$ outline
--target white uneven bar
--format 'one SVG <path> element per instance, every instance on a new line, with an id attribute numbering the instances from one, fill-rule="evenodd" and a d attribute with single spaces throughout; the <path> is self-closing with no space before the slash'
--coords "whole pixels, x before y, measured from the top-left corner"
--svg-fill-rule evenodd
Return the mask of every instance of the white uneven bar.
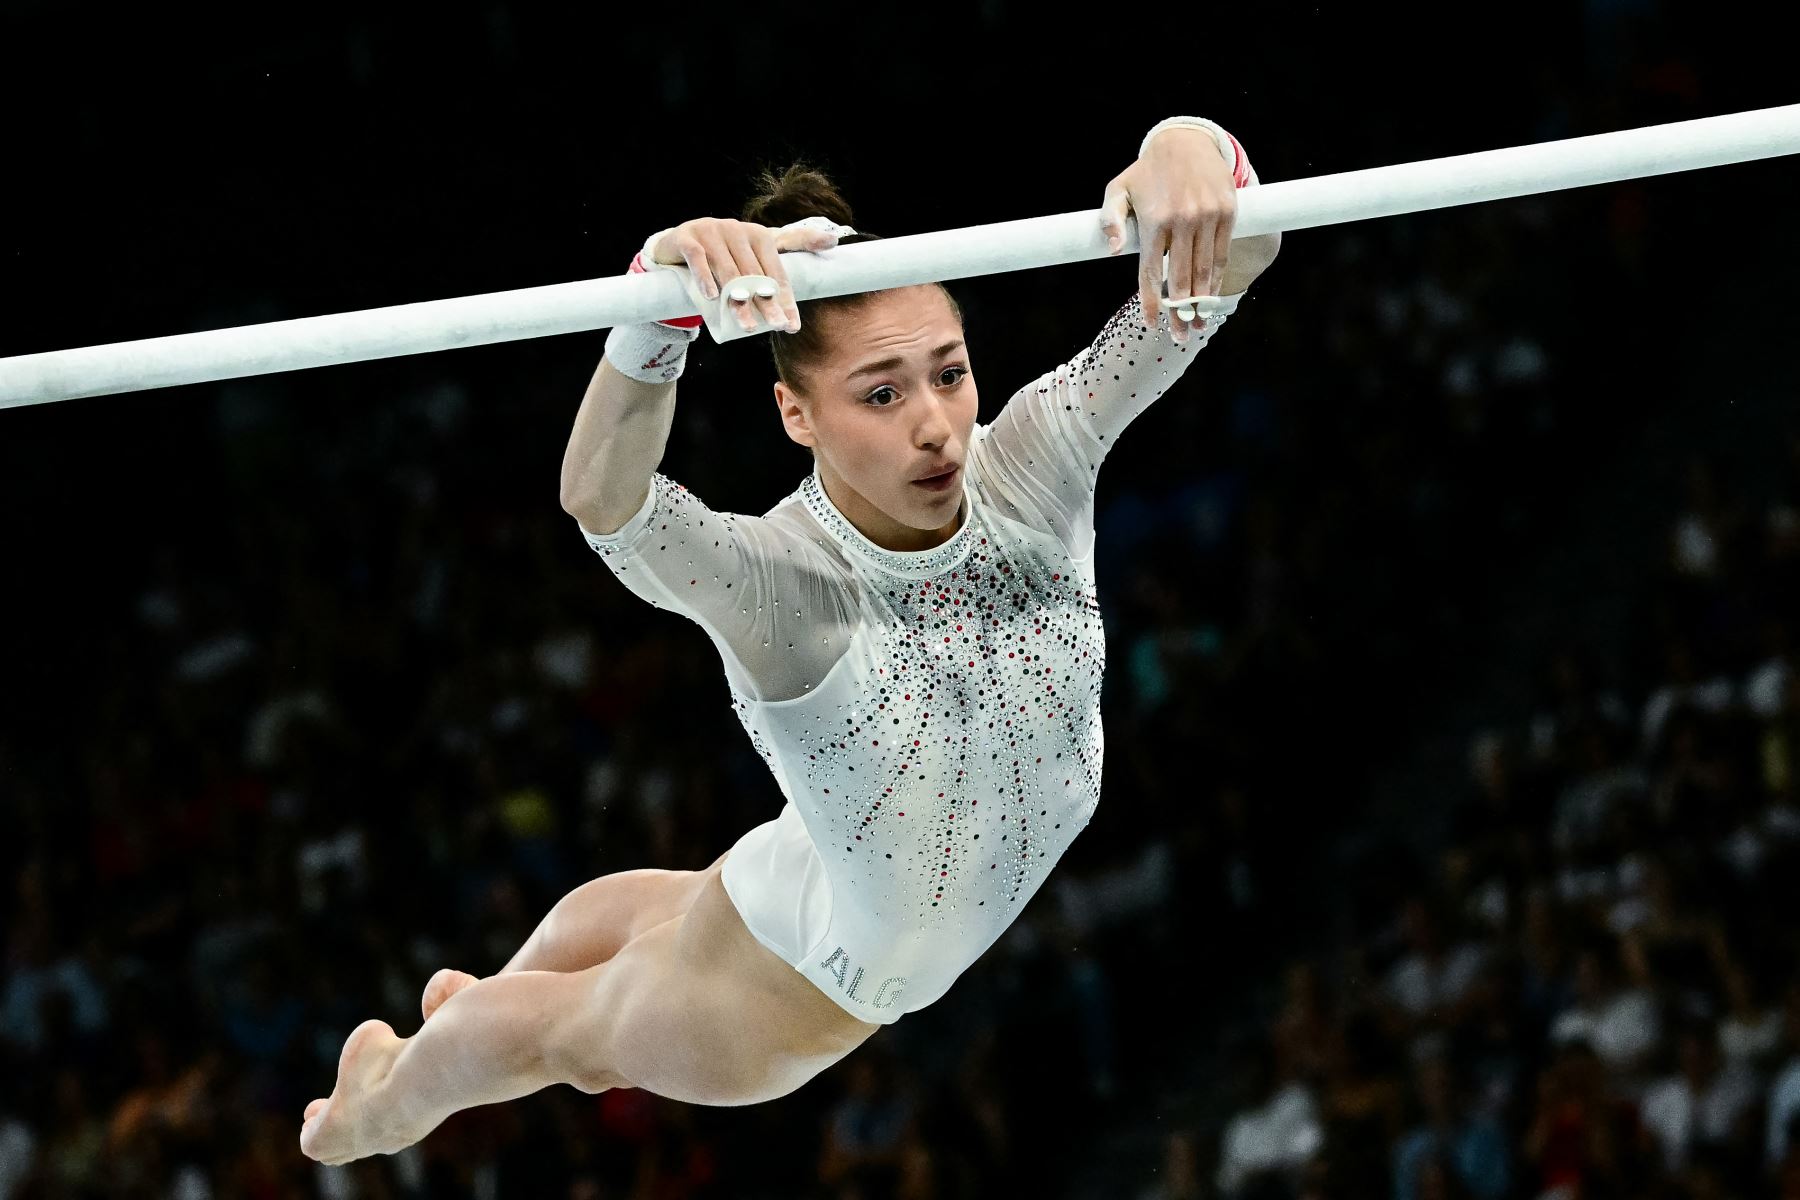
<path id="1" fill-rule="evenodd" d="M 693 313 L 693 306 L 673 274 L 654 272 L 0 359 L 0 408 L 20 406 L 582 331 Z M 1300 229 L 1800 153 L 1800 104 L 1264 185 L 1240 193 L 1235 237 Z M 1093 210 L 862 243 L 818 254 L 790 254 L 783 258 L 798 299 L 809 299 L 1111 257 Z M 1126 253 L 1136 250 L 1135 229 L 1128 231 Z"/>

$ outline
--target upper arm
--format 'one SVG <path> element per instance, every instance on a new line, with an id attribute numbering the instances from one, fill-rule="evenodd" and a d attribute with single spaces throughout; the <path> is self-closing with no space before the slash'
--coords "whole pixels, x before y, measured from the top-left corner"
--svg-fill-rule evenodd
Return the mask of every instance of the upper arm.
<path id="1" fill-rule="evenodd" d="M 625 505 L 616 509 L 604 508 L 593 502 L 578 505 L 564 504 L 565 511 L 575 518 L 585 534 L 595 535 L 603 539 L 615 535 L 632 519 L 633 515 L 644 510 L 654 483 L 653 479 L 646 482 L 642 491 Z"/>
<path id="2" fill-rule="evenodd" d="M 855 590 L 816 545 L 767 519 L 712 510 L 685 488 L 658 472 L 640 509 L 612 533 L 582 527 L 585 538 L 624 585 L 651 604 L 680 613 L 702 626 L 716 645 L 735 686 L 756 700 L 790 699 L 814 686 L 841 654 L 848 639 L 840 635 L 855 623 Z"/>
<path id="3" fill-rule="evenodd" d="M 1000 494 L 994 498 L 1026 524 L 1057 534 L 1081 557 L 1091 539 L 1091 511 L 1098 468 L 1124 428 L 1172 386 L 1226 318 L 1222 315 L 1198 325 L 1184 344 L 1174 341 L 1166 310 L 1153 331 L 1143 329 L 1141 302 L 1134 294 L 1082 353 L 1016 391 L 982 437 L 983 477 Z"/>

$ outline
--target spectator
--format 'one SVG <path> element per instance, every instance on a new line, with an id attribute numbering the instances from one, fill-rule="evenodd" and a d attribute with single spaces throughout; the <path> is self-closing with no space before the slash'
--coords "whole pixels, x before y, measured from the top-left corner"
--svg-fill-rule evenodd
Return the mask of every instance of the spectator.
<path id="1" fill-rule="evenodd" d="M 1507 1145 L 1502 1129 L 1494 1120 L 1469 1110 L 1452 1065 L 1443 1057 L 1435 1054 L 1422 1059 L 1415 1071 L 1416 1100 L 1423 1120 L 1400 1140 L 1395 1151 L 1394 1200 L 1425 1200 L 1429 1194 L 1444 1194 L 1446 1188 L 1480 1200 L 1499 1200 L 1507 1194 L 1510 1177 Z M 1421 1180 L 1446 1169 L 1453 1182 Z"/>
<path id="2" fill-rule="evenodd" d="M 1631 1179 L 1631 1158 L 1637 1132 L 1627 1109 L 1607 1097 L 1604 1063 L 1585 1041 L 1569 1040 L 1560 1045 L 1553 1063 L 1540 1075 L 1536 1110 L 1529 1123 L 1524 1143 L 1524 1157 L 1533 1165 L 1537 1189 L 1547 1193 L 1566 1188 L 1568 1195 L 1623 1194 Z"/>
<path id="3" fill-rule="evenodd" d="M 1726 953 L 1721 975 L 1728 1008 L 1718 1023 L 1718 1045 L 1727 1065 L 1745 1068 L 1757 1072 L 1766 1071 L 1780 1046 L 1782 1033 L 1782 1013 L 1780 1007 L 1763 1004 L 1755 973 Z"/>
<path id="4" fill-rule="evenodd" d="M 1766 1156 L 1770 1168 L 1780 1170 L 1800 1159 L 1800 980 L 1789 987 L 1785 1011 L 1786 1041 L 1790 1056 L 1776 1076 L 1767 1098 Z"/>
<path id="5" fill-rule="evenodd" d="M 1634 967 L 1632 980 L 1620 983 L 1616 965 L 1617 943 L 1597 936 L 1578 958 L 1574 975 L 1574 1003 L 1554 1018 L 1549 1034 L 1552 1044 L 1581 1046 L 1601 1060 L 1607 1068 L 1624 1073 L 1636 1072 L 1654 1052 L 1660 1040 L 1661 1021 L 1656 1000 L 1647 980 L 1641 952 L 1627 954 Z M 1567 1083 L 1573 1067 L 1558 1077 L 1559 1087 Z"/>
<path id="6" fill-rule="evenodd" d="M 1668 1171 L 1678 1173 L 1685 1169 L 1697 1146 L 1722 1147 L 1739 1134 L 1739 1125 L 1755 1104 L 1758 1088 L 1753 1074 L 1744 1066 L 1722 1065 L 1714 1034 L 1710 1028 L 1698 1027 L 1684 1030 L 1678 1038 L 1678 1072 L 1659 1081 L 1648 1090 L 1641 1105 L 1641 1122 L 1659 1145 Z"/>
<path id="7" fill-rule="evenodd" d="M 1324 983 L 1316 966 L 1306 961 L 1290 965 L 1285 974 L 1285 1000 L 1273 1022 L 1271 1036 L 1275 1054 L 1275 1068 L 1279 1078 L 1299 1080 L 1314 1088 L 1319 1085 L 1338 1050 L 1338 1037 Z"/>
<path id="8" fill-rule="evenodd" d="M 1686 705 L 1702 713 L 1720 714 L 1735 702 L 1737 690 L 1730 678 L 1722 674 L 1703 676 L 1694 648 L 1688 636 L 1678 635 L 1668 644 L 1666 673 L 1664 679 L 1650 695 L 1643 710 L 1641 732 L 1643 746 L 1647 752 L 1656 747 L 1667 721 L 1678 706 Z"/>
<path id="9" fill-rule="evenodd" d="M 1320 1147 L 1323 1134 L 1312 1092 L 1298 1079 L 1280 1079 L 1276 1074 L 1273 1050 L 1260 1039 L 1239 1054 L 1235 1087 L 1243 1105 L 1226 1126 L 1215 1183 L 1226 1198 L 1244 1197 L 1258 1180 L 1270 1176 L 1291 1178 Z"/>
<path id="10" fill-rule="evenodd" d="M 1405 904 L 1401 921 L 1409 951 L 1390 969 L 1386 984 L 1387 995 L 1412 1019 L 1449 1020 L 1484 963 L 1486 951 L 1479 943 L 1466 940 L 1450 944 L 1444 933 L 1442 920 L 1421 897 L 1412 897 Z"/>

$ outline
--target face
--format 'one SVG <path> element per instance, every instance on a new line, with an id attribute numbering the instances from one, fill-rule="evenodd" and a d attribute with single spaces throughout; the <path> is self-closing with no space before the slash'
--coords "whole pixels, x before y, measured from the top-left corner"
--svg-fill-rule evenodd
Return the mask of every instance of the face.
<path id="1" fill-rule="evenodd" d="M 813 450 L 828 495 L 844 515 L 875 544 L 894 550 L 922 550 L 944 542 L 958 527 L 968 441 L 977 415 L 978 397 L 961 324 L 943 292 L 935 287 L 912 287 L 876 294 L 862 307 L 828 314 L 828 351 L 810 366 L 803 394 L 777 382 L 774 389 L 785 427 L 791 439 Z M 936 474 L 932 487 L 918 482 Z"/>

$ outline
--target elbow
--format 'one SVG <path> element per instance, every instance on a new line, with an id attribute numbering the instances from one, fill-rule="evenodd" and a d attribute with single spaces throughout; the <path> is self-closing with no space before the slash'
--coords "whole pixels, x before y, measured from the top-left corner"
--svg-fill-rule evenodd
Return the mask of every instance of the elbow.
<path id="1" fill-rule="evenodd" d="M 611 531 L 600 527 L 599 523 L 602 507 L 599 499 L 590 492 L 569 486 L 565 483 L 559 494 L 559 502 L 564 512 L 577 520 L 586 531 L 594 533 L 605 533 Z"/>
<path id="2" fill-rule="evenodd" d="M 1280 248 L 1281 236 L 1278 232 L 1234 241 L 1231 248 L 1221 292 L 1227 295 L 1243 294 L 1272 264 Z"/>
<path id="3" fill-rule="evenodd" d="M 1236 259 L 1241 255 L 1246 264 L 1254 266 L 1259 273 L 1270 265 L 1279 253 L 1282 239 L 1278 232 L 1243 239 L 1236 242 L 1231 249 L 1232 258 Z"/>
<path id="4" fill-rule="evenodd" d="M 652 489 L 647 480 L 632 498 L 603 497 L 590 491 L 562 490 L 560 501 L 563 511 L 575 518 L 585 532 L 599 535 L 610 535 L 623 528 L 644 505 Z"/>

